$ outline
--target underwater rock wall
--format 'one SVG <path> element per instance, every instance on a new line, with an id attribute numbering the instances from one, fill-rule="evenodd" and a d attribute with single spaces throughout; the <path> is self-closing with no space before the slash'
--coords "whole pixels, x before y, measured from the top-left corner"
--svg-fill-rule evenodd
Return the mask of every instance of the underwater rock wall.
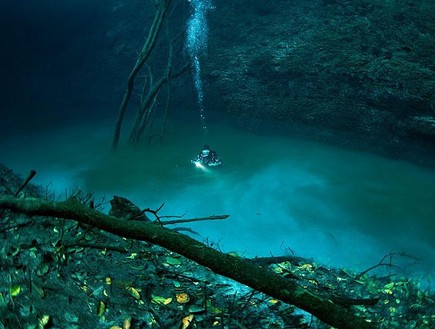
<path id="1" fill-rule="evenodd" d="M 427 146 L 435 145 L 435 2 L 428 0 L 419 1 L 345 0 L 287 0 L 263 1 L 243 0 L 237 1 L 213 0 L 214 9 L 208 12 L 209 33 L 207 54 L 201 54 L 201 75 L 204 85 L 204 107 L 206 115 L 221 118 L 228 113 L 232 124 L 258 132 L 283 131 L 332 143 L 410 158 L 403 146 L 409 142 L 416 143 L 427 153 Z M 0 57 L 5 66 L 0 91 L 4 113 L 0 126 L 0 133 L 16 126 L 16 130 L 39 125 L 45 127 L 48 123 L 69 122 L 70 117 L 115 117 L 120 104 L 127 79 L 156 11 L 151 1 L 133 0 L 114 0 L 89 3 L 85 1 L 60 3 L 47 0 L 43 2 L 32 0 L 23 7 L 11 2 L 2 4 L 2 29 L 8 48 Z M 195 90 L 191 75 L 187 74 L 171 83 L 172 115 L 198 117 Z M 180 2 L 180 10 L 172 12 L 171 23 L 175 26 L 184 26 L 189 16 L 189 2 Z M 164 38 L 156 47 L 151 63 L 162 69 L 166 62 Z"/>
<path id="2" fill-rule="evenodd" d="M 435 143 L 435 3 L 430 1 L 400 1 L 388 2 L 377 0 L 353 1 L 274 1 L 273 5 L 257 1 L 230 2 L 218 0 L 215 11 L 210 15 L 209 53 L 204 71 L 208 83 L 207 106 L 233 114 L 243 119 L 243 126 L 257 130 L 267 122 L 271 122 L 294 129 L 298 126 L 317 130 L 319 137 L 333 139 L 336 133 L 347 133 L 355 139 L 357 144 L 366 141 L 382 144 L 381 148 L 399 148 L 403 141 L 415 140 L 431 143 Z"/>

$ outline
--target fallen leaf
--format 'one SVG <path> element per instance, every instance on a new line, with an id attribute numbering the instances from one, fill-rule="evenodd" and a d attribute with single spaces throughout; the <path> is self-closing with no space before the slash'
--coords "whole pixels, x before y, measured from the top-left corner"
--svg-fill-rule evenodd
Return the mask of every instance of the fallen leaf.
<path id="1" fill-rule="evenodd" d="M 48 315 L 44 315 L 39 319 L 38 320 L 38 329 L 44 329 L 46 325 L 47 326 L 50 321 L 50 316 Z"/>
<path id="2" fill-rule="evenodd" d="M 140 294 L 135 288 L 131 287 L 127 287 L 126 289 L 129 293 L 132 296 L 136 299 L 140 299 Z"/>
<path id="3" fill-rule="evenodd" d="M 106 309 L 105 303 L 101 301 L 99 301 L 97 305 L 97 315 L 100 317 L 105 313 Z"/>
<path id="4" fill-rule="evenodd" d="M 394 284 L 396 283 L 392 282 L 387 284 L 383 287 L 390 290 L 396 285 Z"/>
<path id="5" fill-rule="evenodd" d="M 185 329 L 189 327 L 193 320 L 194 316 L 193 314 L 189 314 L 189 315 L 185 317 L 181 320 L 181 324 L 180 329 Z"/>
<path id="6" fill-rule="evenodd" d="M 159 296 L 153 295 L 152 296 L 152 302 L 153 302 L 157 304 L 161 304 L 166 305 L 172 302 L 172 298 L 171 297 L 167 298 Z"/>
<path id="7" fill-rule="evenodd" d="M 190 307 L 189 305 L 188 311 L 191 313 L 201 313 L 205 311 L 205 308 L 201 306 L 197 305 L 191 305 Z"/>
<path id="8" fill-rule="evenodd" d="M 123 327 L 122 329 L 130 329 L 131 327 L 131 318 L 129 317 L 128 316 L 125 320 L 124 318 Z"/>
<path id="9" fill-rule="evenodd" d="M 18 285 L 13 285 L 10 290 L 10 294 L 13 298 L 14 297 L 19 295 L 21 291 L 21 287 Z"/>
<path id="10" fill-rule="evenodd" d="M 131 252 L 130 256 L 127 257 L 127 259 L 135 259 L 138 255 L 138 253 L 134 253 L 136 252 L 132 253 Z"/>
<path id="11" fill-rule="evenodd" d="M 176 294 L 176 299 L 178 303 L 182 304 L 186 303 L 190 301 L 190 298 L 188 294 L 183 292 L 184 293 L 180 293 Z"/>
<path id="12" fill-rule="evenodd" d="M 300 266 L 297 267 L 300 269 L 301 269 L 309 271 L 313 271 L 313 265 L 311 264 L 305 263 L 307 264 L 304 264 Z"/>
<path id="13" fill-rule="evenodd" d="M 181 263 L 181 261 L 177 258 L 170 257 L 166 257 L 166 263 L 170 265 L 177 266 L 175 265 L 180 265 Z"/>

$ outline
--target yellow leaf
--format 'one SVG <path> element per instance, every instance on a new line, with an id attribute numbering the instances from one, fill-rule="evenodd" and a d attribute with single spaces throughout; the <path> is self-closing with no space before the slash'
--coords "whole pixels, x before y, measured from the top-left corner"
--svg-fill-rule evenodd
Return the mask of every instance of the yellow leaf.
<path id="1" fill-rule="evenodd" d="M 86 294 L 90 294 L 91 292 L 91 290 L 88 286 L 84 285 L 79 288 L 84 291 Z"/>
<path id="2" fill-rule="evenodd" d="M 161 304 L 166 305 L 172 302 L 172 298 L 167 298 L 159 296 L 152 295 L 152 302 L 156 303 L 157 304 Z"/>
<path id="3" fill-rule="evenodd" d="M 194 316 L 193 314 L 189 314 L 189 315 L 185 317 L 181 320 L 181 324 L 180 329 L 185 329 L 189 327 L 193 320 Z"/>
<path id="4" fill-rule="evenodd" d="M 140 294 L 135 288 L 131 287 L 127 287 L 126 289 L 129 293 L 132 296 L 136 299 L 140 299 Z"/>
<path id="5" fill-rule="evenodd" d="M 390 289 L 384 289 L 384 292 L 391 295 L 393 294 L 393 291 Z"/>
<path id="6" fill-rule="evenodd" d="M 131 327 L 131 318 L 129 317 L 128 316 L 125 320 L 124 318 L 123 327 L 122 329 L 130 329 Z"/>
<path id="7" fill-rule="evenodd" d="M 300 269 L 301 269 L 309 271 L 313 271 L 313 265 L 311 264 L 306 263 L 308 264 L 304 264 L 300 266 L 297 267 Z"/>
<path id="8" fill-rule="evenodd" d="M 389 290 L 390 290 L 396 285 L 394 284 L 396 283 L 392 282 L 387 284 L 383 287 Z"/>
<path id="9" fill-rule="evenodd" d="M 50 319 L 50 316 L 48 315 L 43 315 L 42 317 L 38 319 L 38 328 L 44 329 L 43 328 L 49 323 Z"/>
<path id="10" fill-rule="evenodd" d="M 10 291 L 10 295 L 13 297 L 17 296 L 19 295 L 21 291 L 21 287 L 19 285 L 15 285 L 11 287 Z"/>
<path id="11" fill-rule="evenodd" d="M 176 299 L 178 303 L 182 304 L 186 303 L 190 301 L 190 298 L 188 294 L 183 292 L 183 293 L 176 294 Z"/>
<path id="12" fill-rule="evenodd" d="M 105 303 L 101 301 L 99 301 L 97 307 L 97 315 L 101 317 L 105 312 L 106 308 Z"/>

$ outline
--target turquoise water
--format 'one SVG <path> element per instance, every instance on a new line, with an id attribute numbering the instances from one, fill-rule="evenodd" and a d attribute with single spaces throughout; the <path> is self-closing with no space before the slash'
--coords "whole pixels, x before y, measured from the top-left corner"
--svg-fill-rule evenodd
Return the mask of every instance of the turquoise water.
<path id="1" fill-rule="evenodd" d="M 435 206 L 433 199 L 435 192 L 435 171 L 404 162 L 337 148 L 324 144 L 272 136 L 260 136 L 222 126 L 209 126 L 209 135 L 205 139 L 201 130 L 183 122 L 173 125 L 164 145 L 141 146 L 136 150 L 122 149 L 116 154 L 109 153 L 112 123 L 98 127 L 83 125 L 31 135 L 23 135 L 0 143 L 2 162 L 24 176 L 31 168 L 39 171 L 33 183 L 42 184 L 62 199 L 72 187 L 78 186 L 92 192 L 108 201 L 113 194 L 127 197 L 141 207 L 157 208 L 165 202 L 161 215 L 181 215 L 187 218 L 224 214 L 229 214 L 231 218 L 221 221 L 193 223 L 188 226 L 200 234 L 196 239 L 214 241 L 224 252 L 235 251 L 244 256 L 295 254 L 313 258 L 328 265 L 349 266 L 357 270 L 362 270 L 378 262 L 388 252 L 403 252 L 422 259 L 419 265 L 407 266 L 407 271 L 420 278 L 435 270 Z M 209 172 L 197 171 L 189 162 L 200 150 L 205 141 L 218 152 L 224 163 L 222 167 Z M 397 261 L 413 263 L 413 259 L 397 257 Z"/>

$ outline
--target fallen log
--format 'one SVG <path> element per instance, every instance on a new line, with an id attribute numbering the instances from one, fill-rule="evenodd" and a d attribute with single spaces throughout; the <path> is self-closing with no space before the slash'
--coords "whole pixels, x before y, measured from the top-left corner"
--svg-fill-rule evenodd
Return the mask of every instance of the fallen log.
<path id="1" fill-rule="evenodd" d="M 230 278 L 282 301 L 298 307 L 313 315 L 325 323 L 337 328 L 350 329 L 358 328 L 362 329 L 377 328 L 374 324 L 355 315 L 351 309 L 335 304 L 330 300 L 319 296 L 298 285 L 297 281 L 285 278 L 264 267 L 259 266 L 248 260 L 231 255 L 223 253 L 176 231 L 168 229 L 155 222 L 143 221 L 134 221 L 116 218 L 105 214 L 82 204 L 73 197 L 61 202 L 48 201 L 36 198 L 18 198 L 11 196 L 1 196 L 0 201 L 0 209 L 6 209 L 16 212 L 23 213 L 29 216 L 41 216 L 75 220 L 123 237 L 144 241 L 158 245 L 184 256 L 210 269 L 216 273 Z"/>

